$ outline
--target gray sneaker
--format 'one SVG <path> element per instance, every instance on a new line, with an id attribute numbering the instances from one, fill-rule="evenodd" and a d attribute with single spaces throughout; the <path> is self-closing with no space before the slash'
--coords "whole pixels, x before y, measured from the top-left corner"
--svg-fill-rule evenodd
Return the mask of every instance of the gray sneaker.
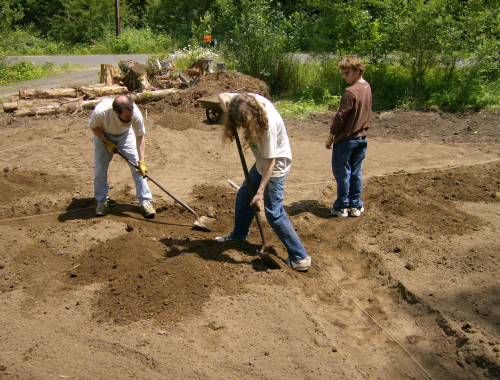
<path id="1" fill-rule="evenodd" d="M 334 210 L 332 207 L 331 212 L 331 214 L 335 217 L 343 218 L 348 217 L 348 210 L 347 208 L 343 208 L 338 210 Z"/>
<path id="2" fill-rule="evenodd" d="M 95 211 L 95 215 L 98 216 L 105 216 L 109 211 L 108 202 L 107 200 L 105 201 L 98 201 L 98 203 Z"/>
<path id="3" fill-rule="evenodd" d="M 350 208 L 350 216 L 353 217 L 358 217 L 362 215 L 360 214 L 364 212 L 364 208 L 363 206 L 360 208 Z"/>
<path id="4" fill-rule="evenodd" d="M 149 201 L 145 201 L 144 203 L 140 205 L 141 212 L 144 216 L 146 218 L 154 218 L 156 212 L 152 205 L 151 205 Z"/>
<path id="5" fill-rule="evenodd" d="M 307 271 L 311 266 L 311 257 L 309 256 L 304 259 L 295 261 L 288 258 L 283 260 L 285 263 L 293 269 L 299 271 Z"/>

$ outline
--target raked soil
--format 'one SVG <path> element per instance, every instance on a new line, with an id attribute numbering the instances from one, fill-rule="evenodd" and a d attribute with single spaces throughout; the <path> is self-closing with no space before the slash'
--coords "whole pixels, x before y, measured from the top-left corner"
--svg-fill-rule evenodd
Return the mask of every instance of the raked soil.
<path id="1" fill-rule="evenodd" d="M 150 176 L 202 215 L 215 218 L 208 232 L 192 226 L 195 217 L 150 181 L 157 217 L 144 220 L 139 211 L 129 167 L 117 156 L 109 168 L 111 211 L 106 217 L 94 218 L 92 133 L 87 127 L 90 111 L 47 117 L 17 118 L 0 113 L 0 379 L 376 379 L 500 379 L 500 111 L 470 111 L 457 114 L 416 111 L 392 111 L 373 113 L 368 140 L 368 153 L 363 167 L 365 212 L 358 218 L 335 219 L 328 214 L 337 192 L 331 169 L 331 152 L 323 147 L 334 111 L 299 119 L 285 119 L 293 155 L 293 167 L 286 181 L 285 208 L 314 263 L 307 273 L 298 273 L 281 264 L 281 269 L 267 268 L 256 252 L 262 242 L 256 223 L 247 241 L 219 244 L 213 239 L 232 231 L 235 193 L 228 180 L 240 185 L 244 178 L 235 144 L 221 145 L 221 126 L 209 124 L 197 98 L 244 87 L 266 94 L 260 83 L 234 72 L 205 77 L 194 87 L 162 101 L 138 105 L 146 116 L 146 163 Z M 278 262 L 287 257 L 284 247 L 265 222 L 268 250 Z M 246 152 L 248 164 L 255 162 L 250 152 Z"/>

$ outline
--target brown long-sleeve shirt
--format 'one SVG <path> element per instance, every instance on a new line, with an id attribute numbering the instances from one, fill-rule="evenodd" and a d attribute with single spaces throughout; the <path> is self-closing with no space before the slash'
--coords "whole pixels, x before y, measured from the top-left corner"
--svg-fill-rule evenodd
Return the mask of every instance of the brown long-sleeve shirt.
<path id="1" fill-rule="evenodd" d="M 334 137 L 335 144 L 341 141 L 366 136 L 369 128 L 372 100 L 371 88 L 368 82 L 357 82 L 346 89 L 342 97 L 340 105 L 330 128 L 330 132 Z"/>

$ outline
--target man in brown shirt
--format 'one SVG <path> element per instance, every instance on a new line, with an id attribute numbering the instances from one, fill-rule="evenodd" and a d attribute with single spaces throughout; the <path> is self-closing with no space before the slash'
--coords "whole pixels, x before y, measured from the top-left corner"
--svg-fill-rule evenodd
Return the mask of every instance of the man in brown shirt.
<path id="1" fill-rule="evenodd" d="M 367 145 L 366 137 L 369 127 L 372 99 L 370 84 L 362 78 L 365 68 L 361 59 L 356 56 L 350 56 L 341 60 L 338 65 L 346 82 L 353 85 L 348 87 L 343 94 L 340 105 L 330 128 L 330 133 L 324 145 L 328 150 L 333 148 L 332 157 L 332 169 L 337 185 L 337 198 L 331 210 L 333 216 L 338 217 L 359 217 L 364 210 L 364 204 L 361 200 L 362 184 L 362 163 L 366 155 Z"/>

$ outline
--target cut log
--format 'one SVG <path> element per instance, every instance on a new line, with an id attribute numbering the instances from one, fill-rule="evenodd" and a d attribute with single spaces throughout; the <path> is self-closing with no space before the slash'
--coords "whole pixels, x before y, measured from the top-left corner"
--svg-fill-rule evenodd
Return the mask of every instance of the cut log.
<path id="1" fill-rule="evenodd" d="M 15 102 L 9 102 L 3 103 L 4 112 L 12 112 L 18 109 L 29 108 L 34 108 L 48 106 L 53 106 L 61 104 L 61 100 L 44 99 L 22 100 L 22 99 Z M 68 102 L 73 102 L 76 100 L 73 98 L 69 98 L 73 100 L 63 99 L 62 100 Z"/>
<path id="2" fill-rule="evenodd" d="M 46 115 L 65 114 L 76 111 L 78 108 L 77 102 L 72 102 L 74 103 L 70 103 L 59 105 L 54 105 L 32 108 L 26 108 L 18 109 L 13 112 L 14 116 L 29 116 Z"/>
<path id="3" fill-rule="evenodd" d="M 111 95 L 109 96 L 115 95 L 115 96 L 128 93 L 128 90 L 126 86 L 116 86 L 118 85 L 110 86 L 97 86 L 85 86 L 77 88 L 80 96 L 84 96 L 87 98 L 96 98 Z"/>
<path id="4" fill-rule="evenodd" d="M 103 100 L 108 99 L 113 99 L 114 97 L 108 96 L 90 100 L 76 99 L 67 99 L 66 103 L 45 104 L 42 106 L 29 107 L 29 101 L 25 101 L 21 103 L 22 106 L 13 110 L 13 115 L 18 117 L 25 116 L 50 115 L 59 114 L 65 114 L 75 112 L 84 109 L 92 109 Z M 180 90 L 172 88 L 170 89 L 144 92 L 131 95 L 133 101 L 138 104 L 153 100 L 159 100 L 179 91 Z M 36 102 L 32 102 L 32 104 L 36 104 Z"/>
<path id="5" fill-rule="evenodd" d="M 85 86 L 73 88 L 57 88 L 40 90 L 38 89 L 28 89 L 20 90 L 19 95 L 20 99 L 36 99 L 34 98 L 43 99 L 70 98 L 77 98 L 83 95 L 88 98 L 102 97 L 108 95 L 119 95 L 128 93 L 127 87 L 114 85 L 115 86 L 105 86 L 103 83 L 90 86 Z"/>
<path id="6" fill-rule="evenodd" d="M 164 98 L 173 93 L 175 93 L 179 91 L 179 90 L 174 88 L 170 88 L 170 89 L 159 90 L 146 92 L 137 93 L 131 96 L 134 102 L 139 104 L 144 103 L 148 101 L 154 100 L 158 100 Z"/>
<path id="7" fill-rule="evenodd" d="M 3 104 L 3 108 L 4 112 L 11 112 L 17 109 L 18 109 L 18 102 L 16 101 L 12 102 L 4 102 Z"/>
<path id="8" fill-rule="evenodd" d="M 77 90 L 74 88 L 55 88 L 53 89 L 24 89 L 19 91 L 19 95 L 20 99 L 28 99 L 39 98 L 44 99 L 66 97 L 72 97 L 77 98 Z"/>

